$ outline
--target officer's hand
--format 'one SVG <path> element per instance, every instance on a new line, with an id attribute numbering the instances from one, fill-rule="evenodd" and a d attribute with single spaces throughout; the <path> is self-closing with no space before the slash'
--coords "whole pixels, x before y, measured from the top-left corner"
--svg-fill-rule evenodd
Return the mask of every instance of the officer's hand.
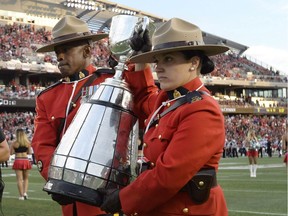
<path id="1" fill-rule="evenodd" d="M 136 52 L 143 52 L 141 53 L 147 52 L 151 50 L 152 46 L 151 40 L 149 35 L 149 31 L 150 30 L 146 29 L 143 34 L 143 30 L 142 29 L 137 32 L 138 31 L 134 31 L 133 35 L 130 39 L 129 43 L 133 51 L 134 50 Z"/>
<path id="2" fill-rule="evenodd" d="M 51 194 L 52 199 L 58 203 L 58 204 L 62 205 L 66 205 L 71 204 L 75 202 L 75 200 L 67 196 L 62 195 L 58 194 Z"/>
<path id="3" fill-rule="evenodd" d="M 119 196 L 119 189 L 110 189 L 100 188 L 96 190 L 101 194 L 103 198 L 103 202 L 100 207 L 101 210 L 106 212 L 109 213 L 113 213 L 120 212 L 122 207 L 121 208 L 121 204 Z"/>
<path id="4" fill-rule="evenodd" d="M 108 65 L 112 68 L 113 68 L 118 65 L 118 60 L 117 62 L 116 58 L 111 55 L 110 54 L 108 61 Z"/>

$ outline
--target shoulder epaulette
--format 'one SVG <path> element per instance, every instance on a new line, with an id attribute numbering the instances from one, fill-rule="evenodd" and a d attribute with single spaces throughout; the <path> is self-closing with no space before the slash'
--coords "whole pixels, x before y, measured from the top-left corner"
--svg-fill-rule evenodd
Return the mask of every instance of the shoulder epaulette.
<path id="1" fill-rule="evenodd" d="M 97 69 L 94 73 L 103 74 L 115 74 L 115 69 L 109 68 L 101 68 Z"/>
<path id="2" fill-rule="evenodd" d="M 60 79 L 60 80 L 54 83 L 43 90 L 37 95 L 37 97 L 46 92 L 57 86 L 63 82 L 63 79 Z"/>
<path id="3" fill-rule="evenodd" d="M 187 93 L 186 96 L 185 96 L 188 103 L 192 103 L 196 101 L 202 100 L 202 95 L 204 94 L 203 92 L 205 91 L 191 91 Z"/>

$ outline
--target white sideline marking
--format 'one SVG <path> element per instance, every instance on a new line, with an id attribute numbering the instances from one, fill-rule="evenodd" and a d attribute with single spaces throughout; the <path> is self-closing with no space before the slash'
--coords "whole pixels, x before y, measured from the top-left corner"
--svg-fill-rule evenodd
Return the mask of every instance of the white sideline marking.
<path id="1" fill-rule="evenodd" d="M 15 176 L 17 175 L 14 173 L 10 173 L 12 174 L 2 174 L 2 177 L 6 177 Z"/>
<path id="2" fill-rule="evenodd" d="M 285 166 L 284 162 L 283 164 L 269 164 L 263 165 L 259 164 L 258 163 L 257 168 L 274 168 L 285 167 Z M 249 164 L 242 166 L 234 166 L 224 167 L 220 165 L 219 168 L 220 169 L 224 170 L 225 169 L 233 170 L 234 168 L 234 170 L 238 169 L 236 170 L 243 169 L 247 169 L 249 168 Z"/>
<path id="3" fill-rule="evenodd" d="M 283 213 L 285 214 L 279 213 L 275 213 L 259 212 L 249 211 L 233 210 L 229 210 L 227 211 L 232 212 L 245 213 L 250 214 L 265 215 L 273 216 L 271 215 L 278 216 L 287 216 L 287 214 Z"/>
<path id="4" fill-rule="evenodd" d="M 29 196 L 28 200 L 34 200 L 49 201 L 54 201 L 52 199 L 38 198 L 32 198 Z M 14 199 L 18 200 L 19 197 L 13 196 L 7 196 L 4 194 L 3 198 L 6 199 L 6 198 L 10 199 Z"/>
<path id="5" fill-rule="evenodd" d="M 225 188 L 222 190 L 229 192 L 236 192 L 251 193 L 271 193 L 269 194 L 274 193 L 278 194 L 281 193 L 285 193 L 285 194 L 288 192 L 284 191 L 270 191 L 258 190 L 260 191 L 254 190 L 235 190 L 225 189 Z"/>

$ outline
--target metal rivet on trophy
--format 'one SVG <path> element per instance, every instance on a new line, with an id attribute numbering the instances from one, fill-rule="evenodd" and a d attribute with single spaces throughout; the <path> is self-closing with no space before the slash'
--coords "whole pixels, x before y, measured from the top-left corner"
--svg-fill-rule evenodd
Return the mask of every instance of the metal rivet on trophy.
<path id="1" fill-rule="evenodd" d="M 133 112 L 133 96 L 122 76 L 124 70 L 126 61 L 131 53 L 131 49 L 128 42 L 134 31 L 137 26 L 144 27 L 147 23 L 147 18 L 124 15 L 112 17 L 112 21 L 109 36 L 110 49 L 117 59 L 118 63 L 114 77 L 106 79 L 104 83 L 100 84 L 98 88 L 88 100 L 83 101 L 75 117 L 63 136 L 53 156 L 49 169 L 48 180 L 43 190 L 53 194 L 59 194 L 70 197 L 79 201 L 97 206 L 102 202 L 101 197 L 96 190 L 100 188 L 122 188 L 129 184 L 136 176 L 135 172 L 137 157 L 137 152 L 138 126 L 137 119 Z"/>

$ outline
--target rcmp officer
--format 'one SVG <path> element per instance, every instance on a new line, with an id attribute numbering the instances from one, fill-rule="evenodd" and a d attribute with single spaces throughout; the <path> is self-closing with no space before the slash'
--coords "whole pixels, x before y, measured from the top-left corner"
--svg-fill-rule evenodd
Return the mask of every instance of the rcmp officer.
<path id="1" fill-rule="evenodd" d="M 93 86 L 97 86 L 107 78 L 114 75 L 107 72 L 103 73 L 96 69 L 91 63 L 92 50 L 91 46 L 94 41 L 100 40 L 108 36 L 107 34 L 94 34 L 90 33 L 88 26 L 85 22 L 73 16 L 65 16 L 58 22 L 52 30 L 53 39 L 51 44 L 42 47 L 36 52 L 48 52 L 55 51 L 59 64 L 58 66 L 63 78 L 59 81 L 46 89 L 37 96 L 36 105 L 35 133 L 32 141 L 32 145 L 37 161 L 38 168 L 42 176 L 47 180 L 50 161 L 57 146 L 64 132 L 70 124 L 80 105 L 81 97 L 81 92 L 84 87 Z M 84 216 L 107 215 L 102 211 L 99 208 L 71 200 L 62 196 L 53 194 L 51 198 L 62 205 L 62 211 L 64 216 Z"/>
<path id="2" fill-rule="evenodd" d="M 202 215 L 227 216 L 228 212 L 223 192 L 216 180 L 216 174 L 222 154 L 225 140 L 225 131 L 223 115 L 219 106 L 199 78 L 200 74 L 211 73 L 214 69 L 214 65 L 208 56 L 216 55 L 228 51 L 229 47 L 218 45 L 209 45 L 204 43 L 201 30 L 193 24 L 177 18 L 173 18 L 162 25 L 155 31 L 152 37 L 152 50 L 133 56 L 129 61 L 142 64 L 138 64 L 134 72 L 125 72 L 127 80 L 134 80 L 130 86 L 135 99 L 135 106 L 140 114 L 146 113 L 149 117 L 145 123 L 146 129 L 143 140 L 144 156 L 149 167 L 141 173 L 134 182 L 120 190 L 98 189 L 105 197 L 100 209 L 113 213 L 121 210 L 126 215 L 151 216 Z M 155 91 L 152 75 L 145 63 L 155 63 L 155 69 L 161 90 Z M 139 39 L 131 40 L 132 47 L 139 45 Z"/>

